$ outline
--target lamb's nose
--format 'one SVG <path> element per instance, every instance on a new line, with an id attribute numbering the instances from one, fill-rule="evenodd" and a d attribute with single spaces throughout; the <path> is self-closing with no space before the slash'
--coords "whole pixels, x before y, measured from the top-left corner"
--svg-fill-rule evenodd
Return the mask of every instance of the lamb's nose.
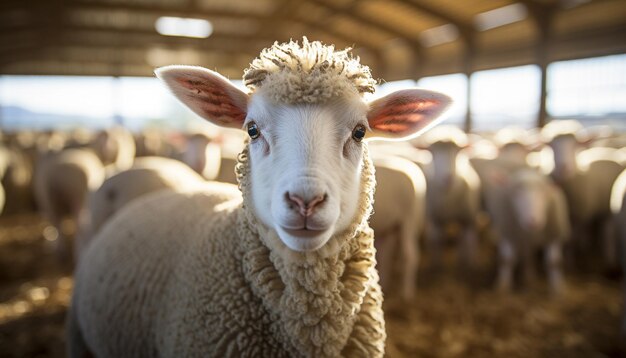
<path id="1" fill-rule="evenodd" d="M 297 206 L 299 214 L 304 217 L 312 216 L 315 208 L 325 201 L 326 195 L 324 194 L 318 195 L 307 201 L 303 199 L 298 195 L 287 192 L 285 196 L 289 204 L 292 205 Z"/>

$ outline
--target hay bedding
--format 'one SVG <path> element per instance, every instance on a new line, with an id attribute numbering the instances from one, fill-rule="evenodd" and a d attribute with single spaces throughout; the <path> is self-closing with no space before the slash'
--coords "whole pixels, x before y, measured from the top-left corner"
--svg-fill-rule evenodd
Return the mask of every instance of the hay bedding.
<path id="1" fill-rule="evenodd" d="M 617 282 L 590 276 L 577 276 L 569 280 L 569 289 L 562 300 L 546 299 L 545 284 L 541 282 L 528 293 L 518 293 L 507 298 L 498 295 L 485 286 L 472 290 L 448 276 L 436 280 L 424 272 L 420 277 L 416 301 L 409 305 L 401 304 L 392 298 L 386 299 L 387 357 L 619 357 L 617 331 L 621 306 L 621 293 Z M 46 225 L 43 220 L 34 215 L 16 218 L 0 218 L 0 325 L 0 357 L 65 357 L 64 321 L 72 283 L 68 268 L 57 265 L 53 251 L 41 234 Z M 484 266 L 483 276 L 488 276 L 491 265 Z M 48 289 L 47 294 L 41 292 L 41 288 Z"/>

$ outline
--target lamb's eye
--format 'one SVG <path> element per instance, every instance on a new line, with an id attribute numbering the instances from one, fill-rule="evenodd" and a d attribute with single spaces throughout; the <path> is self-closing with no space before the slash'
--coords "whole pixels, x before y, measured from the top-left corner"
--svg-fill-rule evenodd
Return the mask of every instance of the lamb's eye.
<path id="1" fill-rule="evenodd" d="M 260 132 L 255 122 L 252 121 L 247 124 L 247 131 L 249 135 L 252 139 L 255 139 L 259 137 L 260 136 Z"/>
<path id="2" fill-rule="evenodd" d="M 366 133 L 366 129 L 364 125 L 359 124 L 353 129 L 352 136 L 353 139 L 358 142 L 361 142 L 363 138 L 364 138 Z"/>

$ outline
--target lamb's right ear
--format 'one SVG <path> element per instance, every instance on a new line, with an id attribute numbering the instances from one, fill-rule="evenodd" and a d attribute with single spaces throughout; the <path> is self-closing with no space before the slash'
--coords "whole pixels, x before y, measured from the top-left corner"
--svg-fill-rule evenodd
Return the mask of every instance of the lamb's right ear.
<path id="1" fill-rule="evenodd" d="M 368 122 L 371 130 L 367 135 L 367 139 L 400 140 L 405 140 L 414 138 L 438 122 L 437 120 L 450 106 L 452 102 L 451 98 L 441 93 L 416 88 L 397 91 L 370 103 L 370 109 L 367 115 Z"/>
<path id="2" fill-rule="evenodd" d="M 203 118 L 219 126 L 236 128 L 241 129 L 245 120 L 247 112 L 248 95 L 235 87 L 224 77 L 216 72 L 198 66 L 165 66 L 155 70 L 156 76 L 163 81 L 177 98 L 190 109 Z"/>

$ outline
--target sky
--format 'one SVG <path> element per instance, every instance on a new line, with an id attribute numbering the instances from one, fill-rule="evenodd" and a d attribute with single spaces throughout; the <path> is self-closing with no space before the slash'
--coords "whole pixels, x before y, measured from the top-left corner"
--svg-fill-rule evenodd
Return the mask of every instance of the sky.
<path id="1" fill-rule="evenodd" d="M 192 125 L 199 119 L 175 100 L 156 78 L 137 78 L 37 76 L 0 76 L 0 106 L 20 107 L 32 112 L 71 116 L 77 116 L 74 121 L 81 121 L 80 117 L 91 118 L 90 123 L 96 126 L 107 126 L 117 115 L 138 128 L 149 123 L 160 125 L 172 124 L 178 126 Z M 604 115 L 611 113 L 626 113 L 626 54 L 589 59 L 555 62 L 548 67 L 548 111 L 552 116 Z M 540 71 L 536 65 L 475 72 L 471 79 L 471 98 L 472 114 L 475 126 L 486 129 L 506 123 L 529 127 L 533 125 L 538 111 L 539 101 Z M 375 98 L 399 89 L 416 86 L 445 93 L 454 99 L 454 105 L 448 113 L 448 123 L 462 123 L 467 106 L 467 77 L 461 73 L 448 75 L 422 78 L 417 82 L 411 79 L 384 83 L 378 88 Z M 21 118 L 20 126 L 29 126 L 28 119 Z M 10 119 L 1 112 L 3 122 Z M 243 87 L 241 81 L 234 81 L 236 86 Z"/>

